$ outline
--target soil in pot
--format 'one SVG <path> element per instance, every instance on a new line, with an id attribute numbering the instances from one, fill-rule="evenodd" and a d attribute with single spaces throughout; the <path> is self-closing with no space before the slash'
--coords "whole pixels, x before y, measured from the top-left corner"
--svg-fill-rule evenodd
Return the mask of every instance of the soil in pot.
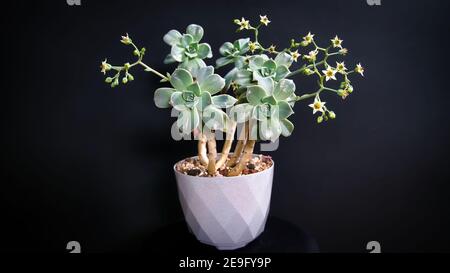
<path id="1" fill-rule="evenodd" d="M 209 175 L 205 166 L 203 166 L 197 158 L 188 158 L 178 163 L 176 166 L 177 171 L 192 176 L 206 177 L 217 176 L 226 176 L 232 167 L 227 167 L 227 164 L 224 164 L 216 173 L 215 175 Z M 257 155 L 252 158 L 247 164 L 241 175 L 246 175 L 260 172 L 270 168 L 273 164 L 272 158 L 269 156 L 261 155 Z M 226 163 L 231 159 L 228 158 Z"/>

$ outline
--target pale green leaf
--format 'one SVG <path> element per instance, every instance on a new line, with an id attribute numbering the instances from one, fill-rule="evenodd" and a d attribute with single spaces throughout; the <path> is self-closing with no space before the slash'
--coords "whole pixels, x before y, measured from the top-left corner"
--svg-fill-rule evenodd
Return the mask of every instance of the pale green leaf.
<path id="1" fill-rule="evenodd" d="M 210 58 L 212 57 L 212 53 L 211 48 L 208 43 L 201 43 L 203 44 L 199 44 L 197 52 L 198 53 L 198 57 L 202 59 L 206 58 Z"/>
<path id="2" fill-rule="evenodd" d="M 168 45 L 172 46 L 180 42 L 180 40 L 182 36 L 182 34 L 176 30 L 171 30 L 166 34 L 164 35 L 163 39 Z"/>
<path id="3" fill-rule="evenodd" d="M 171 88 L 159 88 L 155 91 L 154 96 L 154 101 L 156 106 L 160 108 L 169 108 L 170 106 L 170 100 L 172 95 L 175 91 L 175 89 Z"/>
<path id="4" fill-rule="evenodd" d="M 290 55 L 285 52 L 281 52 L 276 56 L 275 61 L 278 66 L 279 66 L 283 65 L 289 68 L 291 65 L 293 61 L 291 55 Z"/>
<path id="5" fill-rule="evenodd" d="M 233 106 L 232 109 L 231 107 L 230 114 L 231 118 L 238 123 L 242 123 L 248 120 L 251 114 L 254 107 L 248 103 L 244 103 Z"/>
<path id="6" fill-rule="evenodd" d="M 289 120 L 285 119 L 284 119 L 280 121 L 281 129 L 281 134 L 286 137 L 289 137 L 292 133 L 294 129 L 294 125 Z"/>
<path id="7" fill-rule="evenodd" d="M 262 101 L 261 100 L 268 95 L 267 93 L 262 87 L 254 85 L 255 86 L 249 86 L 246 94 L 247 100 L 250 104 L 254 105 L 258 105 L 262 104 Z"/>
<path id="8" fill-rule="evenodd" d="M 178 62 L 182 62 L 184 58 L 185 49 L 180 47 L 176 44 L 172 46 L 171 51 L 171 55 L 174 60 Z"/>
<path id="9" fill-rule="evenodd" d="M 212 95 L 222 90 L 222 89 L 225 85 L 225 81 L 223 78 L 216 74 L 214 74 L 209 76 L 204 80 L 204 81 L 200 83 L 201 89 L 202 91 L 206 91 L 210 93 Z"/>
<path id="10" fill-rule="evenodd" d="M 192 91 L 195 95 L 199 97 L 201 94 L 201 90 L 199 84 L 196 82 L 193 83 L 187 87 L 187 90 Z"/>
<path id="11" fill-rule="evenodd" d="M 180 91 L 188 89 L 186 88 L 193 83 L 193 79 L 189 71 L 186 70 L 181 68 L 177 68 L 171 76 L 170 78 L 170 82 L 175 89 Z"/>
<path id="12" fill-rule="evenodd" d="M 203 92 L 201 95 L 199 103 L 196 106 L 199 111 L 202 111 L 207 107 L 212 104 L 212 100 L 211 95 L 209 92 Z"/>
<path id="13" fill-rule="evenodd" d="M 202 38 L 204 34 L 204 31 L 202 27 L 198 25 L 194 24 L 192 24 L 188 26 L 186 30 L 186 33 L 191 35 L 193 37 L 193 41 L 195 42 L 199 42 Z"/>
<path id="14" fill-rule="evenodd" d="M 290 103 L 288 103 L 284 101 L 280 101 L 277 106 L 278 108 L 278 118 L 281 120 L 286 118 L 293 114 L 294 112 L 289 104 Z"/>
<path id="15" fill-rule="evenodd" d="M 283 79 L 279 81 L 279 82 L 276 86 L 274 91 L 274 95 L 277 100 L 285 100 L 293 95 L 296 87 L 294 82 L 292 80 L 284 79 Z"/>
<path id="16" fill-rule="evenodd" d="M 234 50 L 234 46 L 233 44 L 229 42 L 225 42 L 219 49 L 220 54 L 223 56 L 228 56 L 232 54 Z"/>
<path id="17" fill-rule="evenodd" d="M 213 104 L 220 108 L 228 108 L 234 105 L 237 101 L 238 100 L 231 96 L 226 94 L 222 94 L 222 95 L 213 96 L 212 99 Z"/>
<path id="18" fill-rule="evenodd" d="M 183 92 L 178 91 L 176 92 L 175 92 L 171 95 L 170 102 L 173 107 L 174 108 L 179 111 L 183 111 L 188 109 L 188 108 L 185 104 L 185 100 L 183 99 L 182 94 Z"/>

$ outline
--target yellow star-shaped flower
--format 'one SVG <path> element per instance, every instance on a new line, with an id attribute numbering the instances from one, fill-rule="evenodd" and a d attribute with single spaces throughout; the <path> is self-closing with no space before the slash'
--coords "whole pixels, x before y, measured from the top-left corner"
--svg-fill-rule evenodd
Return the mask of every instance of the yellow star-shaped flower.
<path id="1" fill-rule="evenodd" d="M 344 62 L 338 63 L 340 62 L 336 62 L 336 68 L 337 72 L 338 72 L 342 74 L 344 74 L 347 69 L 345 66 L 345 63 Z"/>
<path id="2" fill-rule="evenodd" d="M 248 29 L 249 29 L 250 26 L 249 21 L 250 20 L 245 20 L 244 16 L 243 18 L 242 16 L 240 23 L 239 21 L 238 25 L 240 25 L 240 26 L 239 30 Z"/>
<path id="3" fill-rule="evenodd" d="M 269 53 L 273 53 L 271 54 L 276 53 L 276 46 L 275 45 L 271 45 L 268 49 Z"/>
<path id="4" fill-rule="evenodd" d="M 311 32 L 307 32 L 309 33 L 304 37 L 303 38 L 304 41 L 308 44 L 310 44 L 313 40 L 314 34 L 311 34 Z"/>
<path id="5" fill-rule="evenodd" d="M 334 48 L 342 48 L 342 44 L 343 40 L 339 39 L 337 35 L 336 34 L 335 38 L 331 39 L 332 44 Z"/>
<path id="6" fill-rule="evenodd" d="M 308 105 L 313 109 L 313 114 L 315 114 L 317 112 L 324 112 L 324 106 L 326 103 L 327 102 L 322 102 L 318 96 L 316 96 L 313 103 Z"/>
<path id="7" fill-rule="evenodd" d="M 260 14 L 260 21 L 263 25 L 268 26 L 268 25 L 271 21 L 268 19 L 266 15 L 262 16 Z"/>
<path id="8" fill-rule="evenodd" d="M 249 49 L 253 54 L 255 50 L 259 48 L 259 45 L 258 44 L 251 41 L 249 43 Z"/>
<path id="9" fill-rule="evenodd" d="M 290 52 L 291 57 L 296 63 L 297 61 L 297 60 L 300 56 L 302 54 L 298 53 L 298 50 L 297 50 L 293 52 Z"/>
<path id="10" fill-rule="evenodd" d="M 331 79 L 336 80 L 335 73 L 336 75 L 336 70 L 334 69 L 332 68 L 334 67 L 328 66 L 326 70 L 322 70 L 322 71 L 326 78 L 326 81 L 329 81 Z"/>
<path id="11" fill-rule="evenodd" d="M 363 77 L 364 75 L 364 68 L 360 65 L 362 64 L 358 63 L 355 69 L 355 73 L 356 72 L 362 75 Z"/>

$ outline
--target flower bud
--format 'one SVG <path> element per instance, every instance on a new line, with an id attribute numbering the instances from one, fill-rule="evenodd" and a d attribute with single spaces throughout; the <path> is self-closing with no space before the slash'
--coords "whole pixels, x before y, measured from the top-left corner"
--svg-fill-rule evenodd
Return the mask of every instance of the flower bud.
<path id="1" fill-rule="evenodd" d="M 323 119 L 322 115 L 321 117 L 320 115 L 317 119 L 317 123 L 322 123 Z"/>
<path id="2" fill-rule="evenodd" d="M 127 76 L 129 81 L 133 81 L 134 79 L 133 75 L 129 74 Z"/>
<path id="3" fill-rule="evenodd" d="M 303 71 L 304 74 L 309 76 L 310 75 L 314 74 L 314 71 L 308 68 L 305 68 Z"/>
<path id="4" fill-rule="evenodd" d="M 352 85 L 348 84 L 347 91 L 348 93 L 352 93 L 353 91 L 354 90 Z"/>
<path id="5" fill-rule="evenodd" d="M 124 83 L 122 84 L 126 84 L 128 81 L 127 77 L 123 77 L 122 82 Z"/>
<path id="6" fill-rule="evenodd" d="M 335 119 L 336 118 L 336 114 L 332 111 L 331 110 L 328 114 L 331 119 Z"/>
<path id="7" fill-rule="evenodd" d="M 133 51 L 133 55 L 138 56 L 140 55 L 140 53 L 138 49 L 136 49 Z"/>
<path id="8" fill-rule="evenodd" d="M 113 79 L 114 78 L 108 77 L 105 79 L 106 84 L 107 83 L 112 83 Z"/>

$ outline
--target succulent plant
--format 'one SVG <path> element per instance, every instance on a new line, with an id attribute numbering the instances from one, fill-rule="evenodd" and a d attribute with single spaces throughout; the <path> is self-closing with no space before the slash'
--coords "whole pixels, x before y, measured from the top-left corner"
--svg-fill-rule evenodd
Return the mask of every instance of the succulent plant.
<path id="1" fill-rule="evenodd" d="M 224 43 L 220 48 L 219 50 L 221 55 L 224 56 L 216 60 L 216 67 L 221 67 L 231 63 L 237 62 L 241 61 L 242 63 L 245 58 L 241 57 L 249 51 L 249 46 L 250 38 L 242 38 L 244 39 L 239 39 L 234 42 L 235 43 L 228 42 Z"/>
<path id="2" fill-rule="evenodd" d="M 246 97 L 248 102 L 236 105 L 231 110 L 231 115 L 237 123 L 241 123 L 253 119 L 258 125 L 253 128 L 253 133 L 257 138 L 258 134 L 260 140 L 275 140 L 281 135 L 286 137 L 291 136 L 294 126 L 287 118 L 293 114 L 292 106 L 295 102 L 295 83 L 291 80 L 283 79 L 278 82 L 269 91 L 259 85 L 253 85 L 247 87 Z M 258 128 L 258 132 L 255 130 Z"/>
<path id="3" fill-rule="evenodd" d="M 254 33 L 253 39 L 244 38 L 222 44 L 219 51 L 222 56 L 216 60 L 216 68 L 231 66 L 230 70 L 226 72 L 224 78 L 214 73 L 214 67 L 206 65 L 203 60 L 213 56 L 209 44 L 200 43 L 204 33 L 202 27 L 194 24 L 188 26 L 185 35 L 173 29 L 164 36 L 164 41 L 172 47 L 164 62 L 169 63 L 178 62 L 179 64 L 172 74 L 159 72 L 144 63 L 145 48 L 138 48 L 128 34 L 122 37 L 122 43 L 132 48 L 137 61 L 119 66 L 109 64 L 106 59 L 101 64 L 101 70 L 104 74 L 114 72 L 111 76 L 106 77 L 105 81 L 113 87 L 133 81 L 134 78 L 130 72 L 133 68 L 139 66 L 161 78 L 161 82 L 168 82 L 172 86 L 158 88 L 154 95 L 154 102 L 158 108 L 175 108 L 179 113 L 175 126 L 184 134 L 194 133 L 198 140 L 198 154 L 200 162 L 207 167 L 208 175 L 215 175 L 218 169 L 226 165 L 229 169 L 227 176 L 240 175 L 243 169 L 251 158 L 256 140 L 267 140 L 274 141 L 281 135 L 286 137 L 293 135 L 294 125 L 287 119 L 294 113 L 293 108 L 296 102 L 309 99 L 313 100 L 309 106 L 313 111 L 313 115 L 320 114 L 317 118 L 318 123 L 337 118 L 336 115 L 320 97 L 326 93 L 332 94 L 344 99 L 354 92 L 354 88 L 349 77 L 352 73 L 364 75 L 364 68 L 358 63 L 353 70 L 348 70 L 343 61 L 336 61 L 336 66 L 331 65 L 330 58 L 345 56 L 349 51 L 341 46 L 343 41 L 336 36 L 326 48 L 316 45 L 314 34 L 308 33 L 301 41 L 291 40 L 288 47 L 277 52 L 275 45 L 263 46 L 259 40 L 260 28 L 269 24 L 270 20 L 265 16 L 260 16 L 259 24 L 254 26 L 245 18 L 233 20 L 239 26 L 238 31 L 249 31 Z M 291 78 L 298 75 L 317 77 L 318 89 L 312 92 L 295 95 L 296 85 Z M 217 158 L 215 131 L 221 131 L 227 133 L 220 158 Z M 245 126 L 241 132 L 233 154 L 228 158 L 237 126 Z M 298 49 L 311 47 L 303 55 L 304 64 L 291 70 L 301 55 Z M 334 81 L 338 82 L 335 86 L 329 85 Z M 233 96 L 227 94 L 231 88 Z"/>
<path id="4" fill-rule="evenodd" d="M 218 75 L 214 73 L 214 69 L 211 65 L 199 68 L 195 68 L 191 72 L 183 68 L 177 68 L 170 77 L 171 88 L 163 87 L 156 90 L 154 96 L 154 100 L 157 107 L 162 108 L 172 107 L 181 112 L 176 123 L 181 132 L 186 134 L 191 132 L 199 126 L 202 119 L 206 126 L 214 130 L 219 130 L 224 129 L 228 118 L 227 114 L 220 109 L 223 108 L 228 108 L 234 105 L 237 100 L 233 97 L 227 94 L 215 95 L 224 88 L 225 83 L 224 79 Z"/>
<path id="5" fill-rule="evenodd" d="M 172 63 L 176 62 L 181 63 L 181 67 L 188 69 L 192 67 L 202 67 L 207 66 L 202 59 L 208 58 L 212 58 L 212 53 L 210 45 L 206 43 L 199 43 L 205 33 L 202 27 L 195 24 L 191 24 L 186 29 L 186 33 L 182 34 L 176 30 L 171 30 L 162 38 L 166 43 L 171 46 L 171 52 L 165 57 L 164 63 Z"/>

